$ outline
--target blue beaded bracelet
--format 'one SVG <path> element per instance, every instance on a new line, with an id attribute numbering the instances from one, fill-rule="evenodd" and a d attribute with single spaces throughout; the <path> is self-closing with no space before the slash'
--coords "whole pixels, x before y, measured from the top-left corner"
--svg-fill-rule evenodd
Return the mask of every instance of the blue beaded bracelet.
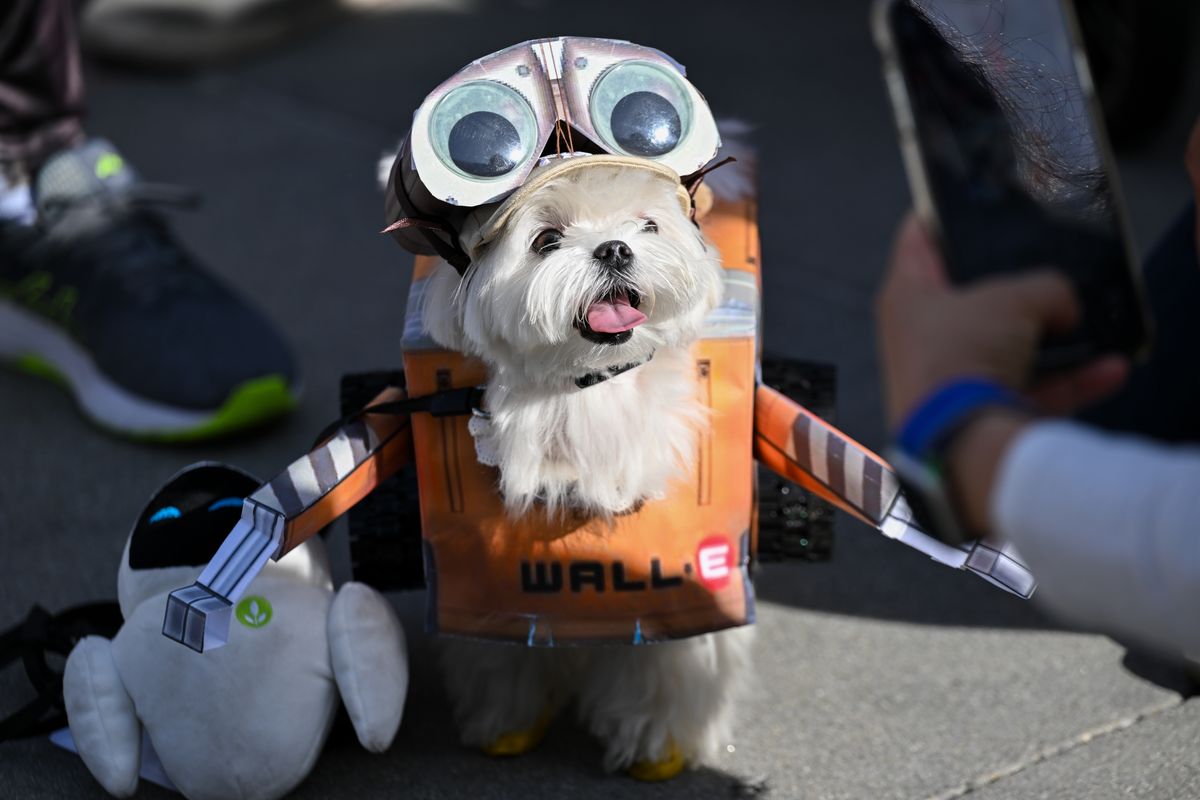
<path id="1" fill-rule="evenodd" d="M 997 406 L 1009 408 L 1025 409 L 1029 406 L 1019 395 L 995 381 L 981 378 L 961 378 L 942 385 L 913 410 L 898 431 L 896 437 L 897 446 L 906 454 L 917 460 L 925 460 L 932 450 L 971 416 L 983 408 Z"/>

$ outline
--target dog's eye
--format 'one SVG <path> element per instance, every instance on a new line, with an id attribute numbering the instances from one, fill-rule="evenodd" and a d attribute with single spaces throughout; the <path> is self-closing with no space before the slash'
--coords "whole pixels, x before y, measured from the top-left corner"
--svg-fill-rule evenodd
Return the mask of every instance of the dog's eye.
<path id="1" fill-rule="evenodd" d="M 531 249 L 534 253 L 543 254 L 557 249 L 563 237 L 562 232 L 556 229 L 550 228 L 540 232 L 534 240 L 532 244 Z"/>
<path id="2" fill-rule="evenodd" d="M 657 223 L 651 219 L 643 219 L 643 225 L 640 232 L 647 233 L 658 233 L 659 229 Z"/>

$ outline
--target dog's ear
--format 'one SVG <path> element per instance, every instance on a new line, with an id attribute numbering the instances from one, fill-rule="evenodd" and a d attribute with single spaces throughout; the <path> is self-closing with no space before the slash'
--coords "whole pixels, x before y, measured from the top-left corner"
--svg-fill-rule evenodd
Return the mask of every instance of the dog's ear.
<path id="1" fill-rule="evenodd" d="M 424 289 L 422 305 L 422 326 L 425 332 L 439 344 L 448 349 L 463 352 L 467 350 L 462 321 L 463 299 L 460 295 L 462 279 L 457 271 L 446 262 L 441 261 L 428 278 Z"/>

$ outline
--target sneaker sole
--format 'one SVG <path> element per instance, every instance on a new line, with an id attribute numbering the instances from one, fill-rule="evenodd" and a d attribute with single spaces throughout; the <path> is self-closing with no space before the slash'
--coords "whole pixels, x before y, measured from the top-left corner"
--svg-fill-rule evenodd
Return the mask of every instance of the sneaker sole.
<path id="1" fill-rule="evenodd" d="M 203 5 L 198 3 L 193 11 L 164 3 L 162 9 L 104 13 L 91 6 L 82 14 L 80 38 L 87 55 L 111 62 L 133 66 L 177 70 L 229 62 L 273 46 L 290 38 L 317 32 L 346 14 L 335 0 L 275 0 L 230 18 L 201 13 Z"/>
<path id="2" fill-rule="evenodd" d="M 184 442 L 208 439 L 256 426 L 287 413 L 296 406 L 296 398 L 282 375 L 267 375 L 244 382 L 235 388 L 220 407 L 212 410 L 182 409 L 140 397 L 119 386 L 100 371 L 88 353 L 63 332 L 41 318 L 8 301 L 0 300 L 0 357 L 25 372 L 57 382 L 69 390 L 85 416 L 100 427 L 129 438 L 165 442 Z"/>

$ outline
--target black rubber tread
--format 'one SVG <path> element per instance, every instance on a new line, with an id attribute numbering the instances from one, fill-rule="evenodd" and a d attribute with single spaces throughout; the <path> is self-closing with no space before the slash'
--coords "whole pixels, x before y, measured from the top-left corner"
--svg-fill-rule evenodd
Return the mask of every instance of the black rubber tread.
<path id="1" fill-rule="evenodd" d="M 409 466 L 387 480 L 348 513 L 352 577 L 381 591 L 403 591 L 425 587 L 418 488 L 415 466 Z M 383 389 L 389 386 L 406 386 L 403 371 L 378 371 L 343 375 L 340 386 L 341 413 L 345 415 L 364 407 Z"/>
<path id="2" fill-rule="evenodd" d="M 348 513 L 350 551 L 353 578 L 382 591 L 403 591 L 425 587 L 420 529 L 419 496 L 415 468 L 409 467 L 389 479 Z M 760 466 L 759 471 L 759 529 L 756 559 L 767 563 L 789 560 L 823 561 L 832 557 L 834 507 Z M 769 356 L 762 363 L 762 381 L 830 422 L 834 421 L 836 402 L 836 369 L 833 365 Z M 403 371 L 382 371 L 344 375 L 341 381 L 341 414 L 346 415 L 364 406 L 386 386 L 405 386 Z"/>
<path id="3" fill-rule="evenodd" d="M 834 507 L 760 465 L 759 470 L 759 526 L 756 559 L 763 562 L 775 562 L 789 560 L 826 561 L 832 556 L 834 532 Z M 762 362 L 762 381 L 827 421 L 835 422 L 837 372 L 833 365 L 767 355 Z"/>

